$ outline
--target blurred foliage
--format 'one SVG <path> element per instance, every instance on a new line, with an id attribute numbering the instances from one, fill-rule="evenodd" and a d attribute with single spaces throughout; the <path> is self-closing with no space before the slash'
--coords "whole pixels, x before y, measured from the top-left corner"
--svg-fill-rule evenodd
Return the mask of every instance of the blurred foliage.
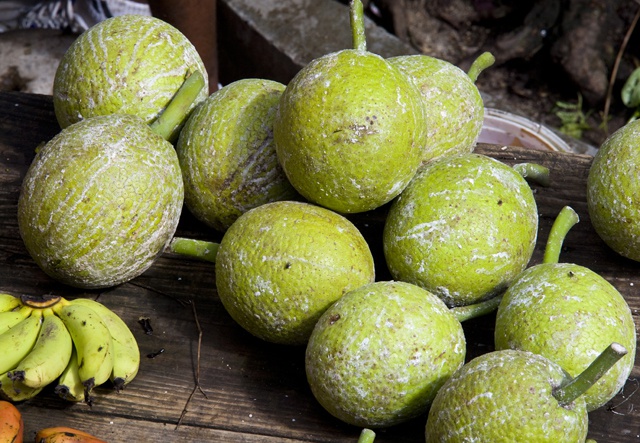
<path id="1" fill-rule="evenodd" d="M 592 127 L 587 121 L 592 112 L 591 109 L 585 113 L 583 110 L 583 99 L 581 94 L 578 94 L 577 103 L 558 101 L 555 104 L 554 113 L 560 120 L 559 131 L 567 135 L 581 140 L 584 131 L 592 129 Z"/>

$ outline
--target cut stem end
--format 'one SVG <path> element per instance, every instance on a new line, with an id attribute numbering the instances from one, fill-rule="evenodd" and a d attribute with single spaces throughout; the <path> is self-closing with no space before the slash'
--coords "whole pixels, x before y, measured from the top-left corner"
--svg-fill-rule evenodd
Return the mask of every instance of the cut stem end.
<path id="1" fill-rule="evenodd" d="M 467 74 L 471 78 L 472 82 L 476 82 L 479 75 L 483 71 L 495 63 L 495 57 L 489 52 L 484 52 L 473 62 Z"/>
<path id="2" fill-rule="evenodd" d="M 623 346 L 614 342 L 605 349 L 584 371 L 564 385 L 554 390 L 553 395 L 558 401 L 560 405 L 565 406 L 570 404 L 582 395 L 592 386 L 614 365 L 629 351 Z"/>
<path id="3" fill-rule="evenodd" d="M 374 431 L 370 430 L 371 429 L 364 428 L 361 432 L 360 437 L 359 435 L 358 443 L 373 443 L 375 439 L 376 435 Z"/>

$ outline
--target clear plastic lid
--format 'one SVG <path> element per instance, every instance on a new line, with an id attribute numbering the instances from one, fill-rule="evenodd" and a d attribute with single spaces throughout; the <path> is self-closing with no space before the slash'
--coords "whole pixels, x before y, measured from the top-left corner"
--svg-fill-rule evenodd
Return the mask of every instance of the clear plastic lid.
<path id="1" fill-rule="evenodd" d="M 485 116 L 483 128 L 477 142 L 510 146 L 517 146 L 546 151 L 558 151 L 594 155 L 596 151 L 594 147 L 578 142 L 570 144 L 553 131 L 540 123 L 536 123 L 524 117 L 493 108 L 485 108 Z"/>

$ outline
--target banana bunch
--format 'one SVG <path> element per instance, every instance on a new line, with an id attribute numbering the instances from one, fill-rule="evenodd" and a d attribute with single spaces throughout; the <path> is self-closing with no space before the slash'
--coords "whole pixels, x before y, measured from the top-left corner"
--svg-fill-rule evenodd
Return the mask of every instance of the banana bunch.
<path id="1" fill-rule="evenodd" d="M 116 390 L 122 390 L 137 374 L 140 362 L 140 354 L 137 342 L 132 332 L 120 317 L 101 303 L 85 298 L 80 298 L 69 301 L 59 296 L 32 297 L 28 296 L 16 297 L 10 294 L 0 293 L 0 348 L 3 354 L 0 360 L 0 397 L 16 402 L 32 398 L 50 384 L 56 382 L 54 392 L 66 400 L 91 402 L 93 388 L 110 380 Z"/>

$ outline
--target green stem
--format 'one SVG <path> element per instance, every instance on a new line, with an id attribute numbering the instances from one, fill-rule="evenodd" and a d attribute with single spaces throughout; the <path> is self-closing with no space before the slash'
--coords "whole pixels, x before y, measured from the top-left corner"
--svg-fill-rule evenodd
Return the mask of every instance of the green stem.
<path id="1" fill-rule="evenodd" d="M 189 75 L 166 107 L 156 120 L 150 124 L 151 129 L 166 140 L 172 141 L 177 128 L 181 125 L 186 114 L 204 86 L 205 83 L 203 75 L 199 70 Z"/>
<path id="2" fill-rule="evenodd" d="M 216 258 L 219 247 L 218 243 L 211 242 L 200 240 L 183 238 L 181 237 L 174 237 L 169 246 L 169 251 L 177 254 L 215 263 Z"/>
<path id="3" fill-rule="evenodd" d="M 358 440 L 358 443 L 373 443 L 375 439 L 376 435 L 374 431 L 370 430 L 371 429 L 364 428 L 361 433 Z"/>
<path id="4" fill-rule="evenodd" d="M 617 343 L 612 343 L 581 373 L 564 385 L 554 390 L 553 395 L 563 407 L 569 404 L 582 395 L 592 386 L 615 364 L 627 353 L 627 349 L 623 346 Z"/>
<path id="5" fill-rule="evenodd" d="M 361 0 L 351 0 L 350 9 L 350 23 L 352 32 L 353 48 L 358 51 L 367 51 L 366 42 L 364 20 L 363 4 L 362 4 Z"/>
<path id="6" fill-rule="evenodd" d="M 459 322 L 463 322 L 467 320 L 486 315 L 497 309 L 503 296 L 497 296 L 485 301 L 465 306 L 454 307 L 450 309 Z"/>
<path id="7" fill-rule="evenodd" d="M 560 254 L 564 240 L 568 232 L 573 226 L 579 222 L 579 216 L 570 206 L 564 206 L 555 220 L 550 231 L 543 258 L 543 263 L 558 263 Z"/>
<path id="8" fill-rule="evenodd" d="M 472 82 L 476 82 L 479 75 L 483 71 L 495 63 L 495 57 L 489 52 L 485 52 L 480 55 L 476 59 L 472 64 L 467 74 L 471 78 Z"/>
<path id="9" fill-rule="evenodd" d="M 528 181 L 531 181 L 547 188 L 550 184 L 550 172 L 548 168 L 539 164 L 533 163 L 521 163 L 511 166 L 520 174 Z"/>

